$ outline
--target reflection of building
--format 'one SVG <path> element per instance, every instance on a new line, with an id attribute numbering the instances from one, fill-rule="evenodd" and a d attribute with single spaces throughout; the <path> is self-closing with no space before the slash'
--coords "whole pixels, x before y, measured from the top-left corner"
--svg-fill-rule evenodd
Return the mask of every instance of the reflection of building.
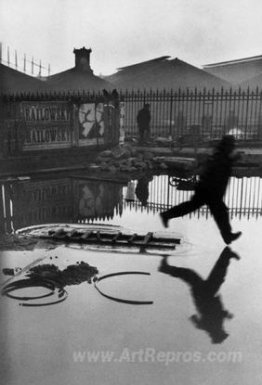
<path id="1" fill-rule="evenodd" d="M 0 234 L 6 233 L 10 233 L 12 230 L 11 225 L 11 221 L 10 204 L 8 204 L 9 202 L 6 204 L 6 196 L 5 187 L 6 186 L 2 185 L 0 191 Z"/>
<path id="2" fill-rule="evenodd" d="M 71 178 L 62 178 L 60 179 L 55 179 L 36 181 L 18 181 L 3 184 L 1 191 L 2 196 L 0 208 L 0 232 L 10 232 L 12 228 L 17 229 L 33 225 L 49 223 L 74 223 L 113 218 L 114 214 L 122 214 L 122 185 L 118 184 L 101 181 L 97 181 L 79 180 Z"/>
<path id="3" fill-rule="evenodd" d="M 51 222 L 70 222 L 74 221 L 74 216 L 73 203 L 74 195 L 72 182 L 70 178 L 64 178 L 57 180 L 33 181 L 16 182 L 11 185 L 6 185 L 9 189 L 9 196 L 6 198 L 12 200 L 13 210 L 13 225 L 15 229 L 32 225 Z"/>
<path id="4" fill-rule="evenodd" d="M 78 208 L 76 209 L 78 221 L 84 222 L 97 219 L 99 220 L 108 219 L 112 219 L 114 216 L 114 214 L 122 214 L 122 186 L 118 184 L 114 183 L 98 181 L 75 181 L 75 192 L 77 199 Z"/>
<path id="5" fill-rule="evenodd" d="M 144 209 L 140 200 L 133 195 L 134 201 L 125 201 L 128 187 L 118 183 L 76 178 L 69 178 L 19 181 L 7 182 L 1 185 L 0 194 L 0 233 L 7 233 L 20 228 L 36 225 L 50 223 L 87 223 L 96 220 L 100 221 L 111 219 L 116 215 L 121 215 L 123 208 L 127 206 L 135 209 L 139 208 Z M 257 217 L 262 215 L 262 181 L 261 177 L 240 178 L 232 177 L 226 193 L 225 201 L 229 208 L 231 216 L 244 217 Z M 169 183 L 168 175 L 161 175 L 148 182 L 146 211 L 158 212 L 185 201 L 190 198 L 192 191 L 187 189 L 177 188 Z M 205 206 L 190 216 L 208 216 L 209 212 Z M 134 186 L 138 183 L 134 181 Z"/>

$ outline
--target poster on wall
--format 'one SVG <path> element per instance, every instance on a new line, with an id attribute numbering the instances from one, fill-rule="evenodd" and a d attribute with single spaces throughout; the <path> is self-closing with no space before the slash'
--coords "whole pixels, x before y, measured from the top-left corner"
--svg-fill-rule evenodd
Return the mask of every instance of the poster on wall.
<path id="1" fill-rule="evenodd" d="M 78 113 L 79 125 L 79 144 L 85 145 L 90 144 L 104 144 L 104 134 L 105 130 L 104 117 L 104 107 L 102 102 L 97 104 L 93 103 L 86 103 L 80 105 Z"/>
<path id="2" fill-rule="evenodd" d="M 70 127 L 71 113 L 69 103 L 53 101 L 42 102 L 36 101 L 38 102 L 21 102 L 21 114 L 25 123 L 25 136 L 23 148 L 24 151 L 33 150 L 42 150 L 54 148 L 63 148 L 71 146 L 71 131 Z"/>

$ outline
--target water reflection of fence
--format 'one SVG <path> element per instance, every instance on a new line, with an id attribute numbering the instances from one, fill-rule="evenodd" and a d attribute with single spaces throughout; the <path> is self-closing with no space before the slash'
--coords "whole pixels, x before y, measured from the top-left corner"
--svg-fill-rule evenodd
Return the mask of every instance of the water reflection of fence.
<path id="1" fill-rule="evenodd" d="M 14 181 L 1 184 L 0 189 L 0 233 L 11 232 L 15 229 L 32 225 L 55 222 L 70 223 L 88 223 L 97 220 L 102 221 L 113 220 L 115 216 L 121 216 L 124 208 L 139 211 L 157 213 L 189 199 L 193 191 L 180 190 L 170 185 L 168 176 L 162 175 L 140 181 L 140 188 L 137 189 L 137 181 L 131 181 L 132 185 L 128 194 L 128 187 L 118 183 L 62 177 L 57 179 Z M 257 218 L 262 216 L 262 178 L 257 177 L 243 178 L 232 177 L 226 193 L 225 201 L 229 208 L 231 217 L 244 218 Z M 189 216 L 198 218 L 203 217 L 209 218 L 210 214 L 208 208 L 204 207 Z M 125 201 L 128 195 L 129 202 Z"/>
<path id="2" fill-rule="evenodd" d="M 114 215 L 121 215 L 122 211 L 122 185 L 114 183 L 101 181 L 94 181 L 65 177 L 57 179 L 36 180 L 16 181 L 3 183 L 0 187 L 0 233 L 9 233 L 20 228 L 38 224 L 51 223 L 87 223 L 96 220 L 106 220 L 113 219 Z"/>
<path id="3" fill-rule="evenodd" d="M 262 215 L 262 178 L 256 177 L 247 178 L 247 177 L 240 178 L 232 177 L 226 191 L 225 202 L 229 208 L 229 210 L 231 217 L 238 217 L 239 219 L 243 217 L 248 218 L 253 217 L 257 218 Z M 179 190 L 168 183 L 168 176 L 164 175 L 153 178 L 155 179 L 149 184 L 148 189 L 149 195 L 147 204 L 144 208 L 138 199 L 134 199 L 134 201 L 124 202 L 124 208 L 128 207 L 132 209 L 156 213 L 181 203 L 189 199 L 193 193 L 192 191 Z M 203 206 L 203 207 L 190 215 L 190 217 L 204 217 L 208 218 L 211 214 L 207 206 Z"/>

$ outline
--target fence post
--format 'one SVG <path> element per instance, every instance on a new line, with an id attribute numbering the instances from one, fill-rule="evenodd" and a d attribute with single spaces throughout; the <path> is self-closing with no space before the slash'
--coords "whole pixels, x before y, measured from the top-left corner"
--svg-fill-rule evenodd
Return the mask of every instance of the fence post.
<path id="1" fill-rule="evenodd" d="M 262 138 L 262 90 L 260 90 L 259 96 L 258 101 L 259 99 L 259 105 L 258 122 L 258 140 L 261 140 Z"/>
<path id="2" fill-rule="evenodd" d="M 169 135 L 170 139 L 174 140 L 172 139 L 174 139 L 172 136 L 172 123 L 173 107 L 173 89 L 171 89 L 170 98 L 170 117 L 169 122 L 170 120 L 169 127 Z"/>
<path id="3" fill-rule="evenodd" d="M 245 132 L 244 137 L 246 141 L 247 138 L 247 132 L 248 122 L 249 106 L 250 90 L 248 86 L 247 93 L 246 106 L 246 110 L 245 125 Z"/>

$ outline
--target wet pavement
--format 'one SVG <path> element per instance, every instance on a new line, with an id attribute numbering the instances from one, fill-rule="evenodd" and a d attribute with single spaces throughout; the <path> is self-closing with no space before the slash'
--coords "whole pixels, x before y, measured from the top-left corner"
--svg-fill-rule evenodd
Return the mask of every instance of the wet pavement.
<path id="1" fill-rule="evenodd" d="M 96 284 L 101 291 L 111 297 L 129 300 L 154 302 L 146 305 L 137 305 L 117 302 L 101 295 L 92 283 L 84 282 L 65 286 L 68 296 L 63 302 L 50 306 L 31 307 L 19 306 L 20 301 L 2 295 L 1 302 L 1 375 L 4 384 L 53 384 L 131 384 L 135 383 L 152 384 L 250 384 L 261 384 L 261 371 L 262 345 L 260 341 L 262 308 L 260 302 L 262 291 L 261 271 L 262 267 L 260 252 L 262 247 L 261 228 L 262 198 L 259 178 L 232 178 L 226 200 L 229 205 L 234 230 L 243 232 L 242 236 L 226 250 L 214 221 L 205 209 L 193 215 L 171 221 L 169 229 L 163 229 L 158 213 L 169 205 L 187 199 L 191 192 L 179 190 L 169 184 L 167 176 L 158 176 L 149 181 L 146 201 L 140 202 L 135 194 L 137 182 L 121 185 L 67 179 L 17 182 L 11 186 L 4 185 L 3 231 L 46 223 L 96 223 L 115 225 L 138 232 L 165 232 L 180 237 L 182 241 L 164 262 L 161 255 L 154 253 L 124 251 L 120 249 L 109 250 L 73 243 L 59 244 L 41 239 L 29 240 L 12 251 L 12 245 L 2 243 L 1 268 L 29 267 L 34 265 L 55 264 L 62 272 L 69 266 L 81 261 L 99 269 L 98 277 L 119 272 L 145 272 L 151 275 L 130 274 L 109 277 Z M 26 296 L 47 294 L 48 288 L 25 288 L 19 295 Z M 13 278 L 1 274 L 1 285 Z M 163 263 L 177 268 L 167 270 Z M 23 278 L 24 271 L 18 278 Z"/>

